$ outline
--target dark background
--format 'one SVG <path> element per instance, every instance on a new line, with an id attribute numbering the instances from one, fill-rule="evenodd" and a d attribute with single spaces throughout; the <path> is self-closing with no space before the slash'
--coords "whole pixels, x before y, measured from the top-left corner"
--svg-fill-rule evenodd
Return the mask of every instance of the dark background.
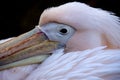
<path id="1" fill-rule="evenodd" d="M 0 2 L 0 39 L 8 38 L 10 37 L 17 36 L 30 30 L 34 28 L 34 26 L 38 24 L 39 18 L 43 10 L 49 7 L 56 6 L 63 4 L 67 2 L 76 1 L 74 0 L 15 0 L 17 1 L 10 0 L 6 0 L 2 1 L 2 0 Z M 116 13 L 117 16 L 120 16 L 120 5 L 119 0 L 75 0 L 77 1 L 85 3 L 90 5 L 94 7 L 101 8 L 105 10 L 111 11 L 115 13 Z"/>

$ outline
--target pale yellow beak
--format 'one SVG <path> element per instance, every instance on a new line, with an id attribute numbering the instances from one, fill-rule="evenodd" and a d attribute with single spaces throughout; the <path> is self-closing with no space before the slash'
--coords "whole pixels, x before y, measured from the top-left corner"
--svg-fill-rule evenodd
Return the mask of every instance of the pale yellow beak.
<path id="1" fill-rule="evenodd" d="M 19 36 L 12 39 L 4 43 L 0 44 L 0 70 L 3 70 L 9 68 L 20 66 L 36 63 L 40 63 L 44 60 L 49 56 L 51 52 L 59 47 L 59 43 L 55 41 L 50 41 L 45 34 L 41 31 L 39 27 L 38 26 L 36 27 L 32 30 Z"/>

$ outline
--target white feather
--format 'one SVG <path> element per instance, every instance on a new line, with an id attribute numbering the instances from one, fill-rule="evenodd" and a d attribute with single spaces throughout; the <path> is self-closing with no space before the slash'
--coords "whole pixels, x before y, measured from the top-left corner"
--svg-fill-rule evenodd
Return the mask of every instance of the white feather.
<path id="1" fill-rule="evenodd" d="M 120 50 L 104 50 L 104 47 L 97 47 L 97 48 L 89 50 L 73 52 L 68 53 L 64 54 L 63 49 L 58 50 L 54 52 L 52 56 L 51 56 L 45 61 L 40 65 L 39 66 L 26 80 L 119 80 L 120 78 Z"/>

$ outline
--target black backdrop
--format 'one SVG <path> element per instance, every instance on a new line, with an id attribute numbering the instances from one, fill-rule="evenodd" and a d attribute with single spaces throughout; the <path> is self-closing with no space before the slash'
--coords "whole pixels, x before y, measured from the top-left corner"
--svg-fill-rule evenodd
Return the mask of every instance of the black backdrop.
<path id="1" fill-rule="evenodd" d="M 17 1 L 9 0 L 0 1 L 0 39 L 8 38 L 10 37 L 17 36 L 30 30 L 34 28 L 34 26 L 38 24 L 39 19 L 40 15 L 44 9 L 45 9 L 52 6 L 57 6 L 67 2 L 76 1 L 82 2 L 90 5 L 94 7 L 101 8 L 116 13 L 117 16 L 120 16 L 120 9 L 119 9 L 120 7 L 119 0 L 15 0 Z"/>

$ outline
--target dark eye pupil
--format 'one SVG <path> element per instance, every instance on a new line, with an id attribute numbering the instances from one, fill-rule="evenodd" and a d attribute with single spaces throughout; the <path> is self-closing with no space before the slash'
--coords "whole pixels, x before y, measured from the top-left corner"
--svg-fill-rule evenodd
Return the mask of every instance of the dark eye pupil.
<path id="1" fill-rule="evenodd" d="M 64 28 L 59 31 L 64 34 L 67 33 L 67 29 Z"/>

